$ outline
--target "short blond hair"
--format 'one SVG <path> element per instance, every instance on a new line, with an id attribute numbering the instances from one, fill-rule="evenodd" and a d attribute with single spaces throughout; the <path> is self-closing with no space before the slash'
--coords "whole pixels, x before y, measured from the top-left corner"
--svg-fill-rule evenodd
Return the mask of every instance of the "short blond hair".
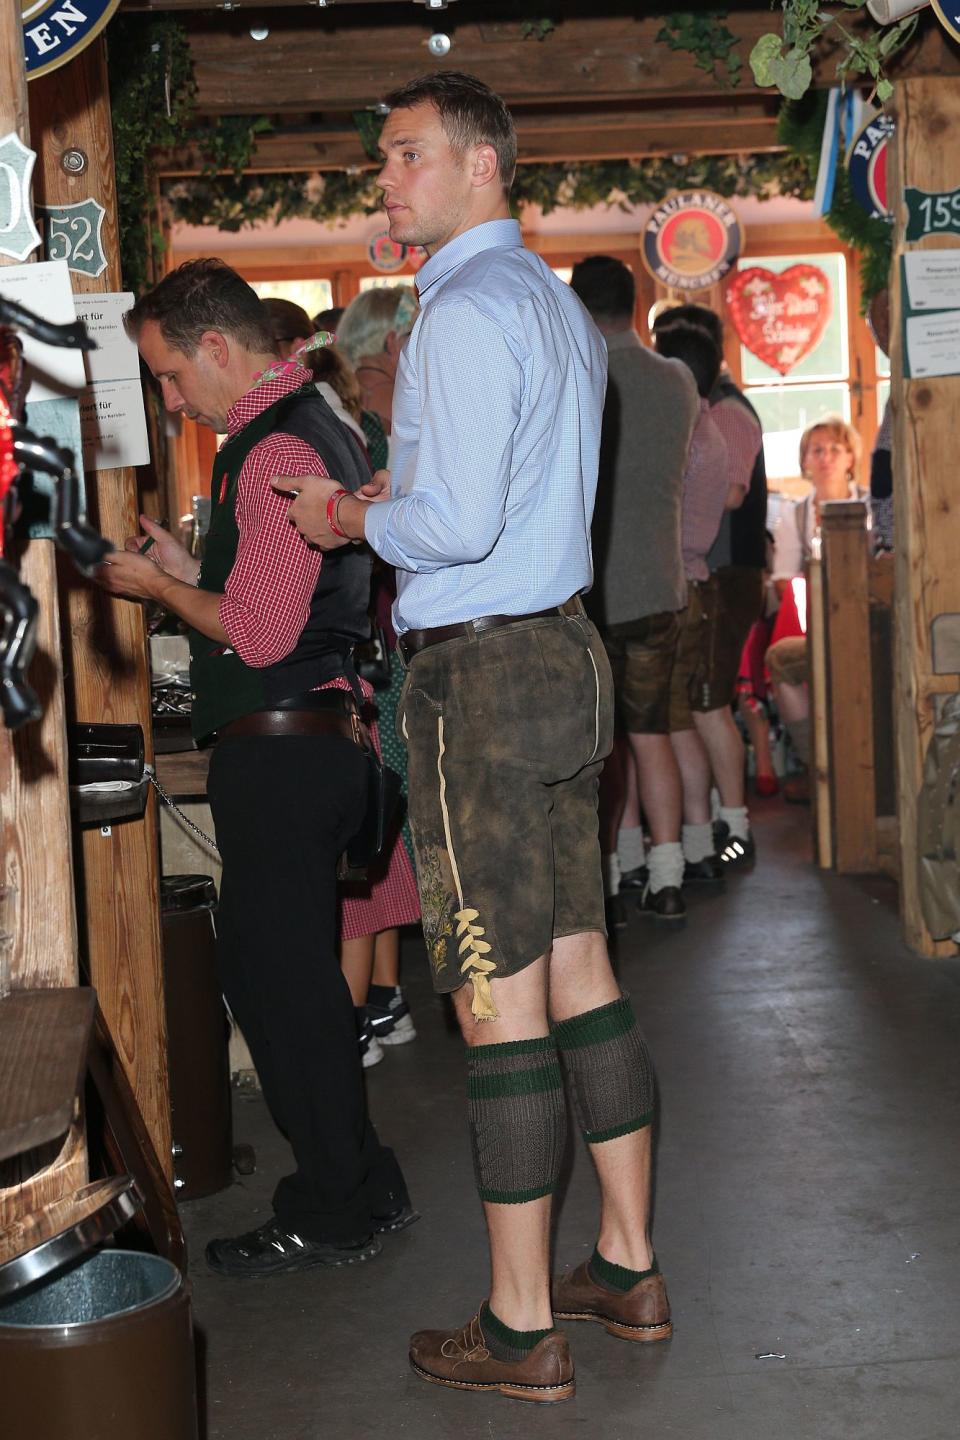
<path id="1" fill-rule="evenodd" d="M 861 458 L 862 448 L 860 437 L 854 428 L 839 415 L 827 415 L 808 426 L 801 436 L 799 448 L 799 457 L 801 472 L 805 474 L 805 458 L 814 433 L 820 430 L 826 431 L 830 438 L 843 444 L 852 453 L 853 461 L 851 469 L 855 471 Z"/>

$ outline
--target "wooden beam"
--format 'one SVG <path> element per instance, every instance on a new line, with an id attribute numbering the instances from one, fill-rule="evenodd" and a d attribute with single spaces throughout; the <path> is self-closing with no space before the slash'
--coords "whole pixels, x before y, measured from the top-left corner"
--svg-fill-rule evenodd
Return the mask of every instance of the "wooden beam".
<path id="1" fill-rule="evenodd" d="M 684 154 L 730 154 L 781 151 L 774 117 L 726 119 L 705 111 L 700 119 L 688 114 L 684 122 L 625 115 L 603 122 L 588 114 L 545 116 L 535 123 L 518 115 L 518 157 L 521 162 L 555 163 Z M 276 132 L 262 136 L 255 145 L 246 173 L 289 173 L 352 169 L 375 170 L 378 164 L 365 153 L 356 129 L 330 126 Z M 198 175 L 205 170 L 203 155 L 196 147 L 186 147 L 158 156 L 158 173 L 167 177 Z"/>
<path id="2" fill-rule="evenodd" d="M 250 12 L 192 14 L 187 22 L 198 87 L 198 109 L 209 114 L 352 111 L 376 104 L 386 92 L 427 71 L 455 66 L 489 83 L 511 104 L 580 101 L 618 101 L 670 96 L 776 95 L 756 88 L 746 60 L 756 40 L 776 26 L 777 18 L 764 9 L 729 14 L 727 24 L 740 38 L 741 82 L 735 91 L 699 71 L 690 52 L 672 50 L 657 40 L 662 18 L 638 18 L 623 12 L 598 16 L 568 15 L 544 43 L 523 39 L 520 20 L 487 20 L 465 3 L 443 15 L 455 43 L 448 57 L 434 62 L 424 47 L 430 16 L 416 7 L 391 7 L 387 12 L 279 10 L 270 17 L 269 35 L 259 43 L 250 37 Z M 960 55 L 932 16 L 922 17 L 917 38 L 893 67 L 909 66 L 909 73 L 960 73 Z M 815 84 L 834 84 L 838 47 L 826 45 L 817 60 Z M 170 0 L 170 7 L 196 9 L 193 0 Z M 875 32 L 873 21 L 853 18 L 849 23 Z"/>
<path id="3" fill-rule="evenodd" d="M 98 828 L 82 832 L 82 891 L 85 914 L 85 949 L 93 985 L 162 1166 L 171 1179 L 171 1146 L 159 898 L 159 868 L 155 800 L 151 793 L 145 818 L 113 826 L 106 835 Z M 74 289 L 83 293 L 120 290 L 115 178 L 104 43 L 101 37 L 62 68 L 31 83 L 30 100 L 39 153 L 37 186 L 45 205 L 75 202 L 92 194 L 105 208 L 102 242 L 108 268 L 96 279 L 73 274 Z M 79 581 L 72 569 L 65 576 L 73 719 L 138 724 L 143 728 L 148 762 L 152 760 L 150 684 L 144 610 Z M 90 514 L 104 535 L 119 545 L 138 528 L 136 476 L 132 468 L 88 473 L 87 492 Z M 82 150 L 89 165 L 80 176 L 66 173 L 59 161 L 66 150 Z"/>
<path id="4" fill-rule="evenodd" d="M 934 729 L 936 697 L 960 690 L 960 675 L 934 673 L 931 627 L 937 615 L 960 611 L 960 569 L 956 562 L 956 517 L 960 498 L 956 462 L 956 417 L 960 396 L 960 376 L 907 380 L 904 375 L 899 256 L 913 248 L 960 249 L 960 239 L 949 236 L 930 236 L 913 247 L 900 242 L 895 248 L 891 337 L 896 594 L 895 623 L 895 709 L 898 769 L 898 812 L 901 852 L 901 912 L 907 944 L 925 956 L 956 955 L 953 942 L 933 940 L 924 921 L 920 884 L 918 806 L 925 756 Z M 891 166 L 891 202 L 899 222 L 906 220 L 903 193 L 907 185 L 935 193 L 960 188 L 960 151 L 952 139 L 960 127 L 960 83 L 911 78 L 897 85 L 894 99 L 897 127 Z"/>

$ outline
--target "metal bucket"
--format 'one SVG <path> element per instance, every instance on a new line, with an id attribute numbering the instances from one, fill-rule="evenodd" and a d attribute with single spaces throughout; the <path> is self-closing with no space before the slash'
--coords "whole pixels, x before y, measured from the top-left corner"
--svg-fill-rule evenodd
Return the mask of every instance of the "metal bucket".
<path id="1" fill-rule="evenodd" d="M 0 1386 L 4 1434 L 41 1437 L 45 1440 L 197 1440 L 195 1360 L 188 1289 L 179 1271 L 166 1259 L 135 1252 L 103 1249 L 0 1301 Z"/>

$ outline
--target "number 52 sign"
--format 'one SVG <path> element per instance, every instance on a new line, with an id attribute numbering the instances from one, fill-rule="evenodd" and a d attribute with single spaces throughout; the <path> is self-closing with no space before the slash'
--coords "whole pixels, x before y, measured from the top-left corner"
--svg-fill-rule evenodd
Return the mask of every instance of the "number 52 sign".
<path id="1" fill-rule="evenodd" d="M 928 235 L 950 233 L 960 234 L 960 191 L 942 192 L 927 192 L 911 187 L 905 187 L 904 197 L 907 205 L 908 217 L 904 239 L 908 242 L 918 241 Z"/>
<path id="2" fill-rule="evenodd" d="M 51 207 L 37 206 L 37 212 L 44 230 L 44 249 L 47 260 L 65 260 L 70 270 L 95 278 L 108 266 L 100 238 L 105 210 L 95 199 L 89 197 L 83 201 Z"/>

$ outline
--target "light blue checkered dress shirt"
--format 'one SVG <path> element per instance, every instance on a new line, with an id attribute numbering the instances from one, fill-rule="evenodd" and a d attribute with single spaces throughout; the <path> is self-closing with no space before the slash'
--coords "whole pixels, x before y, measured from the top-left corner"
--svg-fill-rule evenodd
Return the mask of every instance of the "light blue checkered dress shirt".
<path id="1" fill-rule="evenodd" d="M 399 362 L 393 403 L 391 500 L 372 505 L 366 517 L 366 538 L 374 550 L 397 569 L 396 630 L 429 628 L 492 614 L 523 614 L 551 607 L 588 588 L 592 581 L 590 530 L 595 497 L 607 360 L 605 343 L 575 293 L 523 244 L 517 222 L 499 219 L 473 228 L 446 244 L 423 265 L 416 279 L 422 308 Z"/>

